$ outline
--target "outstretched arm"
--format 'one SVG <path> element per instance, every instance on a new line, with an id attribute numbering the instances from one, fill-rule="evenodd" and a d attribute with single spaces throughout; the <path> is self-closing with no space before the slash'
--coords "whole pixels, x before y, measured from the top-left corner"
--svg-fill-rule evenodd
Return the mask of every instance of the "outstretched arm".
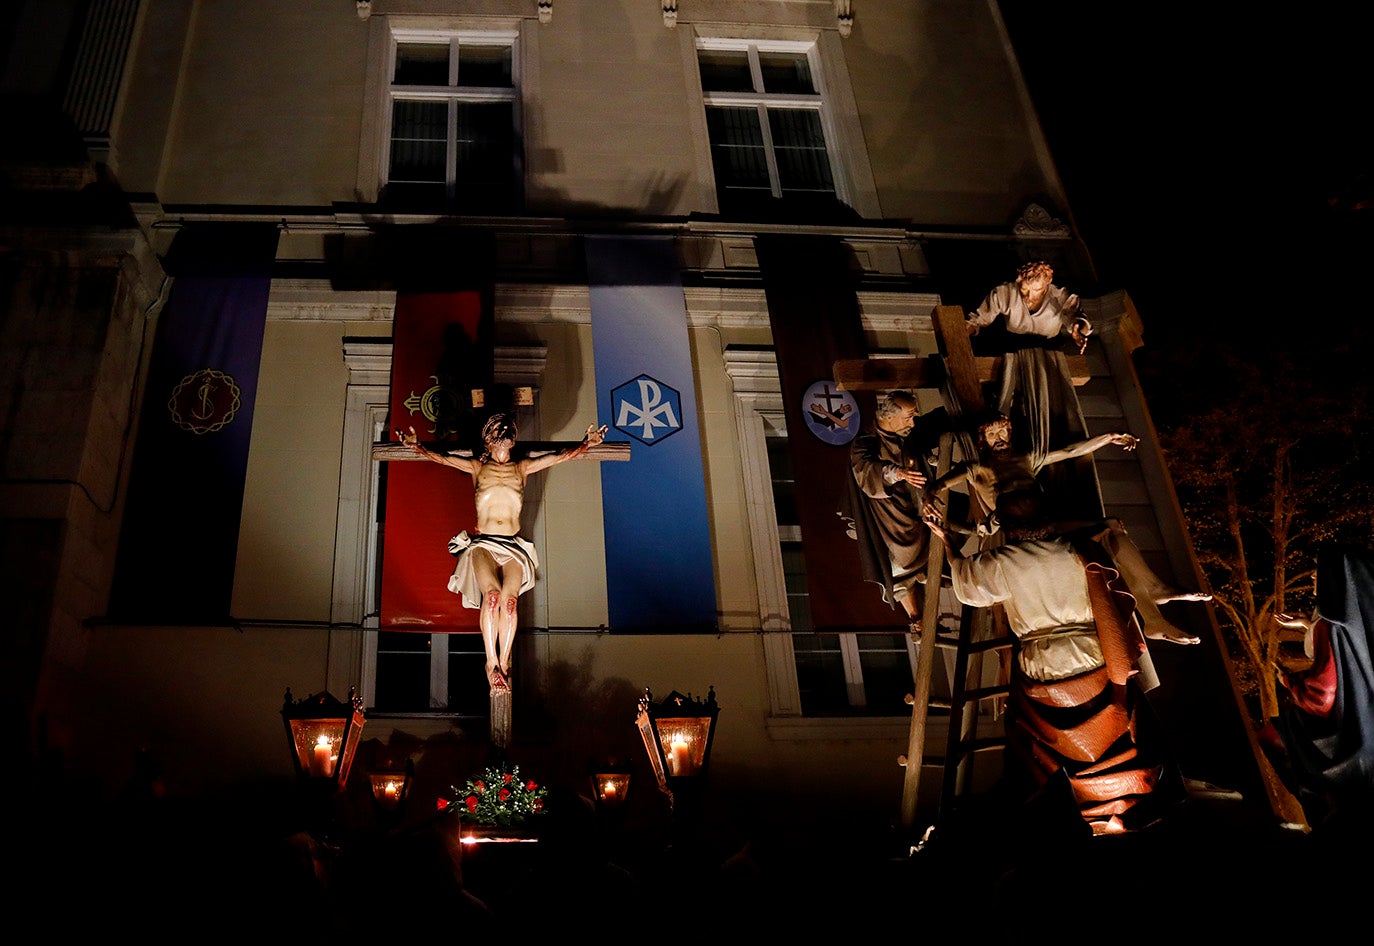
<path id="1" fill-rule="evenodd" d="M 471 473 L 476 467 L 476 462 L 470 458 L 438 453 L 432 451 L 420 444 L 412 426 L 407 433 L 403 433 L 399 430 L 395 431 L 402 445 L 412 450 L 425 459 Z"/>
<path id="2" fill-rule="evenodd" d="M 1124 432 L 1114 432 L 1101 435 L 1072 444 L 1067 447 L 1049 452 L 1041 465 L 1047 465 L 1064 460 L 1083 456 L 1094 452 L 1109 444 L 1119 444 L 1128 452 L 1133 451 L 1139 442 L 1135 436 Z"/>
<path id="3" fill-rule="evenodd" d="M 582 443 L 574 447 L 522 461 L 525 474 L 537 472 L 563 462 L 581 457 L 593 447 L 603 442 L 607 427 L 590 424 L 587 429 Z"/>

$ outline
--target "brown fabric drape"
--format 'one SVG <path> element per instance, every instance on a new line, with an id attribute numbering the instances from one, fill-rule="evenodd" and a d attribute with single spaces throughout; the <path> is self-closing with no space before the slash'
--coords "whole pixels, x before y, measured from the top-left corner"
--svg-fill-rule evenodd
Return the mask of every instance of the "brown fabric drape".
<path id="1" fill-rule="evenodd" d="M 844 521 L 838 514 L 848 479 L 852 481 L 848 445 L 827 444 L 812 434 L 800 414 L 806 389 L 817 380 L 832 378 L 835 360 L 866 356 L 853 274 L 845 245 L 836 237 L 762 235 L 755 242 L 767 300 L 785 410 L 813 624 L 816 630 L 843 630 L 851 628 L 906 628 L 905 613 L 884 603 L 879 589 L 863 579 L 857 544 L 846 535 Z M 864 426 L 871 421 L 873 396 L 857 397 Z"/>

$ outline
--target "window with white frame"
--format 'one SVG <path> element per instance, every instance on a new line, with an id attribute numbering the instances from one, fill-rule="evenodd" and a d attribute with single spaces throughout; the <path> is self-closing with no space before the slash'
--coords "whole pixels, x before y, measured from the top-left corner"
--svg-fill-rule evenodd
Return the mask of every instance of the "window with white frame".
<path id="1" fill-rule="evenodd" d="M 389 129 L 384 156 L 384 201 L 390 206 L 420 210 L 449 209 L 463 213 L 502 213 L 519 209 L 522 160 L 519 142 L 517 32 L 395 30 L 391 33 L 385 125 Z"/>
<path id="2" fill-rule="evenodd" d="M 734 392 L 741 455 L 765 649 L 770 669 L 770 712 L 773 717 L 904 716 L 910 712 L 903 699 L 913 686 L 917 651 L 909 634 L 872 632 L 816 633 L 812 628 L 780 385 L 774 353 L 754 350 L 726 350 L 725 357 Z"/>
<path id="3" fill-rule="evenodd" d="M 489 713 L 489 694 L 484 672 L 485 654 L 480 633 L 427 633 L 389 630 L 379 627 L 388 463 L 379 463 L 372 458 L 372 444 L 388 439 L 389 384 L 392 347 L 389 339 L 346 339 L 343 358 L 349 371 L 337 525 L 331 622 L 342 627 L 355 626 L 363 628 L 357 667 L 338 668 L 349 681 L 361 678 L 360 695 L 370 712 L 401 715 L 429 714 L 484 718 Z M 543 369 L 544 354 L 541 348 L 500 347 L 497 351 L 498 382 L 533 387 Z M 521 429 L 537 433 L 539 423 L 531 408 L 520 408 Z M 543 589 L 538 586 L 522 605 L 540 609 Z M 347 661 L 349 648 L 340 645 L 341 660 Z"/>
<path id="4" fill-rule="evenodd" d="M 724 213 L 752 211 L 784 201 L 788 206 L 804 208 L 844 201 L 834 160 L 833 133 L 826 107 L 818 54 L 815 43 L 787 41 L 750 41 L 704 38 L 697 40 L 698 65 L 719 208 Z"/>
<path id="5" fill-rule="evenodd" d="M 767 448 L 787 607 L 802 715 L 810 716 L 855 714 L 900 715 L 907 711 L 901 697 L 913 689 L 917 653 L 909 634 L 868 632 L 831 633 L 813 631 L 800 528 L 797 519 L 791 458 L 786 436 L 768 436 Z"/>

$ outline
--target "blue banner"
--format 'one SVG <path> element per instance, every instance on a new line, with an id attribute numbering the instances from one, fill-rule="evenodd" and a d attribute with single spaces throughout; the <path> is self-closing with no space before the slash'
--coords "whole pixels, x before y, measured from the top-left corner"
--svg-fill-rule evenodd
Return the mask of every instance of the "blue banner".
<path id="1" fill-rule="evenodd" d="M 110 609 L 113 619 L 133 623 L 223 624 L 230 621 L 230 605 L 257 382 L 278 229 L 272 224 L 188 225 L 177 234 L 164 265 L 175 278 L 168 303 L 161 314 L 149 372 L 122 531 Z"/>
<path id="2" fill-rule="evenodd" d="M 711 631 L 717 629 L 717 610 L 697 406 L 683 291 L 671 237 L 588 237 L 586 241 L 599 421 L 609 426 L 607 440 L 631 442 L 631 461 L 601 464 L 610 625 L 613 631 Z"/>

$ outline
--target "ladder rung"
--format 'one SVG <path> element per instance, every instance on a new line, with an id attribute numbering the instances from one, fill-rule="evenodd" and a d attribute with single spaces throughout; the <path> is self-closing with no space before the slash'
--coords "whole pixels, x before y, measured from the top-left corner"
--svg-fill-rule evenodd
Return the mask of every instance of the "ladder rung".
<path id="1" fill-rule="evenodd" d="M 970 653 L 975 653 L 998 649 L 1009 648 L 1014 644 L 1014 637 L 1003 637 L 969 643 L 965 648 Z M 964 646 L 957 638 L 938 637 L 935 643 L 936 647 L 948 650 L 957 650 Z"/>
<path id="2" fill-rule="evenodd" d="M 959 745 L 960 752 L 965 755 L 975 753 L 1006 748 L 1006 737 L 981 737 L 962 741 Z"/>
<path id="3" fill-rule="evenodd" d="M 999 685 L 970 689 L 963 692 L 962 697 L 964 702 L 975 702 L 990 698 L 1010 695 L 1010 685 Z"/>

